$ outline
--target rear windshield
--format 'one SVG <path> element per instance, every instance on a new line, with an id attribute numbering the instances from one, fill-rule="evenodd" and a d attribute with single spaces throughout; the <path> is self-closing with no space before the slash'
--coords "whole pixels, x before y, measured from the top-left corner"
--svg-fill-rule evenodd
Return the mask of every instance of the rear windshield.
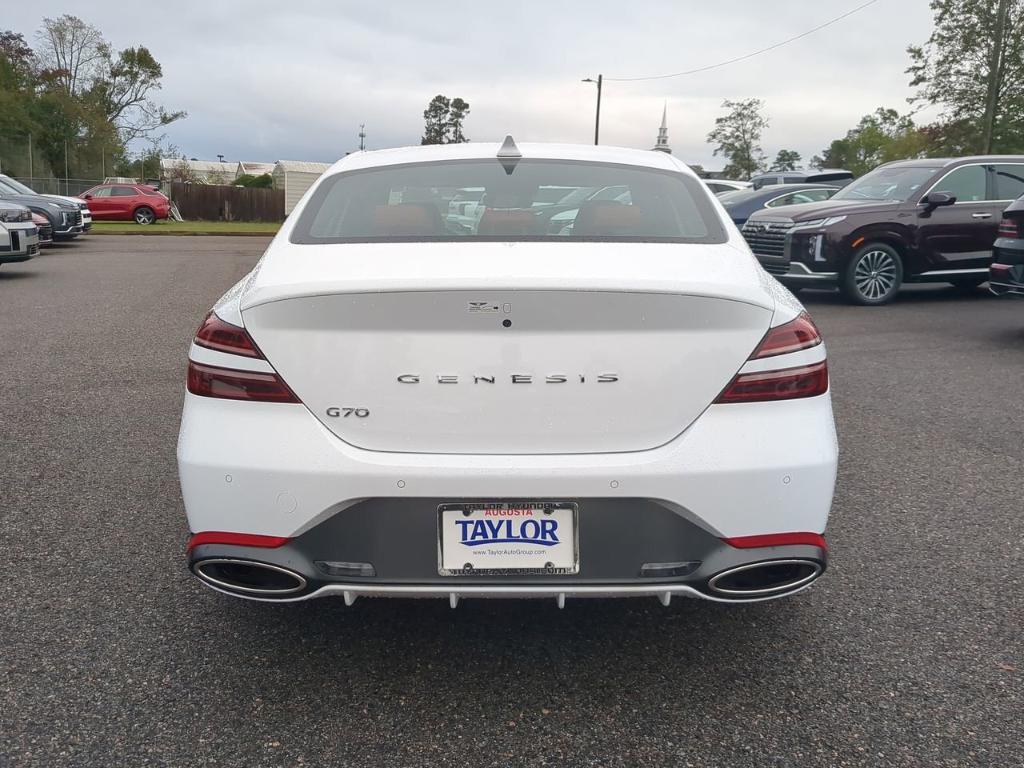
<path id="1" fill-rule="evenodd" d="M 302 243 L 561 240 L 723 243 L 727 236 L 707 192 L 697 180 L 678 173 L 627 165 L 523 159 L 506 168 L 496 159 L 398 165 L 343 173 L 325 179 L 303 210 L 290 238 L 293 243 Z"/>

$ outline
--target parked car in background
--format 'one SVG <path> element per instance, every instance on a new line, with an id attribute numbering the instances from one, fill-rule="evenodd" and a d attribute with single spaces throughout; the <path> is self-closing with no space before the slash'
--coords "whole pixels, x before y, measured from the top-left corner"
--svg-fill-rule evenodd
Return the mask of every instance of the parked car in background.
<path id="1" fill-rule="evenodd" d="M 714 194 L 719 195 L 733 191 L 748 189 L 752 186 L 751 182 L 720 179 L 707 179 L 703 182 Z"/>
<path id="2" fill-rule="evenodd" d="M 27 207 L 33 212 L 44 216 L 49 222 L 53 230 L 53 236 L 55 240 L 71 240 L 82 233 L 82 211 L 78 206 L 49 196 L 11 192 L 8 187 L 0 187 L 0 201 L 19 204 Z"/>
<path id="3" fill-rule="evenodd" d="M 734 223 L 741 227 L 754 212 L 767 208 L 773 209 L 791 205 L 824 201 L 829 199 L 839 190 L 839 186 L 818 184 L 774 185 L 757 189 L 736 190 L 718 195 L 719 199 Z"/>
<path id="4" fill-rule="evenodd" d="M 980 156 L 951 159 L 927 159 L 903 161 L 883 165 L 840 190 L 828 201 L 789 207 L 783 211 L 763 210 L 752 215 L 742 229 L 745 237 L 764 268 L 791 287 L 838 286 L 848 301 L 869 305 L 891 302 L 904 282 L 947 282 L 961 289 L 973 289 L 987 280 L 1000 221 L 1006 205 L 1024 193 L 1024 156 Z"/>
<path id="5" fill-rule="evenodd" d="M 751 178 L 751 184 L 756 189 L 772 185 L 801 183 L 833 183 L 841 186 L 854 180 L 854 173 L 841 169 L 823 169 L 816 171 L 772 171 L 756 175 Z"/>
<path id="6" fill-rule="evenodd" d="M 38 231 L 38 238 L 40 247 L 47 247 L 53 244 L 53 230 L 47 218 L 39 214 L 32 212 L 32 220 Z"/>
<path id="7" fill-rule="evenodd" d="M 1004 212 L 998 231 L 998 238 L 994 245 L 993 256 L 994 260 L 989 272 L 989 287 L 993 294 L 1000 295 L 1010 295 L 1024 298 L 1024 197 L 1021 197 Z"/>
<path id="8" fill-rule="evenodd" d="M 32 210 L 22 205 L 0 200 L 0 264 L 26 261 L 38 253 L 39 249 L 38 231 L 32 219 Z"/>
<path id="9" fill-rule="evenodd" d="M 167 197 L 149 186 L 140 184 L 103 184 L 92 188 L 83 193 L 83 197 L 88 203 L 95 220 L 120 221 L 133 221 L 141 225 L 149 225 L 160 219 L 168 219 L 170 211 L 170 203 Z"/>
<path id="10" fill-rule="evenodd" d="M 73 205 L 78 207 L 82 215 L 82 233 L 88 233 L 92 224 L 92 217 L 86 201 L 80 197 L 44 194 L 38 193 L 23 183 L 4 174 L 0 174 L 0 188 L 5 188 L 17 194 L 37 195 Z"/>

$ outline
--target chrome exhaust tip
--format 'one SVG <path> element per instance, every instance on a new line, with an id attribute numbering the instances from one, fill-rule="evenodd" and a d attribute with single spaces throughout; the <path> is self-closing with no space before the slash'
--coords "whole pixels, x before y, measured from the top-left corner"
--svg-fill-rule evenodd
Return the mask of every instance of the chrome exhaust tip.
<path id="1" fill-rule="evenodd" d="M 819 577 L 824 569 L 819 561 L 808 559 L 780 559 L 747 564 L 729 569 L 717 574 L 708 581 L 708 589 L 713 593 L 736 599 L 752 599 L 778 596 L 795 591 L 807 585 Z"/>
<path id="2" fill-rule="evenodd" d="M 196 562 L 192 567 L 193 573 L 207 583 L 219 589 L 249 595 L 269 597 L 281 597 L 302 591 L 307 585 L 306 579 L 298 573 L 282 567 L 262 562 L 230 558 L 208 558 Z"/>

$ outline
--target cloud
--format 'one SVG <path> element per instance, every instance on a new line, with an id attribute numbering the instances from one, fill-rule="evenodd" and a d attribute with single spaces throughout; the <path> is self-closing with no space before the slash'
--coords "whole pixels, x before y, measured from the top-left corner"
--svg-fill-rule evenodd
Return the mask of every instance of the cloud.
<path id="1" fill-rule="evenodd" d="M 472 105 L 465 131 L 474 140 L 497 140 L 509 132 L 521 140 L 588 142 L 592 139 L 595 89 L 582 77 L 658 74 L 711 64 L 770 45 L 851 9 L 855 0 L 777 0 L 770 4 L 746 0 L 728 3 L 585 0 L 502 3 L 456 0 L 440 4 L 393 0 L 388 3 L 177 0 L 172 11 L 154 15 L 151 7 L 57 2 L 19 3 L 6 11 L 4 24 L 31 37 L 42 17 L 72 13 L 99 27 L 115 46 L 147 45 L 164 67 L 164 86 L 158 99 L 169 108 L 188 110 L 189 118 L 168 128 L 168 139 L 189 156 L 261 160 L 292 159 L 333 160 L 357 146 L 359 123 L 365 123 L 371 148 L 419 143 L 424 106 L 437 93 L 463 97 Z M 639 147 L 653 146 L 663 102 L 668 104 L 670 141 L 678 157 L 713 168 L 722 166 L 705 140 L 725 98 L 764 98 L 772 122 L 763 139 L 766 153 L 792 147 L 808 158 L 879 106 L 906 108 L 906 45 L 926 39 L 932 22 L 926 0 L 883 0 L 872 7 L 808 38 L 751 60 L 694 76 L 636 83 L 606 82 L 602 111 L 602 142 Z"/>

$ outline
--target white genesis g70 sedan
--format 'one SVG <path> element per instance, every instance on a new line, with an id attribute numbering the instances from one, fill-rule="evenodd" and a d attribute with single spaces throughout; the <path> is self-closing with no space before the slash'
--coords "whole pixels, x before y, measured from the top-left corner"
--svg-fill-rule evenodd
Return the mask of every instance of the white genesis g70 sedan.
<path id="1" fill-rule="evenodd" d="M 227 292 L 203 321 L 191 346 L 177 461 L 190 530 L 188 566 L 207 586 L 238 597 L 282 601 L 337 595 L 349 603 L 361 596 L 440 597 L 520 597 L 655 596 L 667 605 L 674 595 L 738 603 L 782 597 L 808 587 L 826 568 L 825 528 L 835 485 L 837 451 L 824 343 L 796 298 L 762 270 L 720 204 L 686 166 L 664 153 L 590 146 L 506 142 L 418 147 L 352 154 L 333 166 L 305 195 L 253 271 Z M 470 216 L 451 207 L 468 189 L 480 199 Z"/>

